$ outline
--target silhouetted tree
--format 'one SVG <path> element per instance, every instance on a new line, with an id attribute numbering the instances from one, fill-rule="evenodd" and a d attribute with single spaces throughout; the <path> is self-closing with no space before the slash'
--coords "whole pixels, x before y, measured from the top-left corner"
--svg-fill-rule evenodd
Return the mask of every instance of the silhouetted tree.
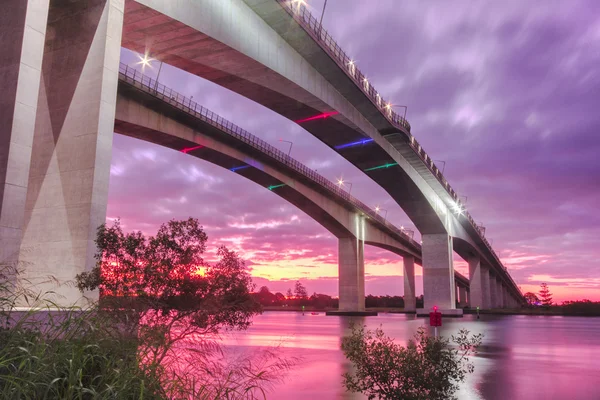
<path id="1" fill-rule="evenodd" d="M 532 306 L 536 305 L 539 301 L 539 299 L 535 294 L 531 292 L 528 292 L 524 294 L 524 297 L 528 304 L 528 305 Z"/>
<path id="2" fill-rule="evenodd" d="M 285 303 L 286 297 L 281 292 L 277 292 L 276 294 L 275 292 L 276 303 L 277 301 L 278 305 L 282 305 Z"/>
<path id="3" fill-rule="evenodd" d="M 98 250 L 96 256 L 97 264 L 92 271 L 79 274 L 76 278 L 79 290 L 100 290 L 102 303 L 107 310 L 121 310 L 116 315 L 127 321 L 137 321 L 138 343 L 147 347 L 146 356 L 160 363 L 174 343 L 192 335 L 217 333 L 221 328 L 244 329 L 250 325 L 253 316 L 261 311 L 260 305 L 251 297 L 252 281 L 244 262 L 237 254 L 221 246 L 217 252 L 220 261 L 212 265 L 205 262 L 202 256 L 206 248 L 207 236 L 196 218 L 180 221 L 172 220 L 161 226 L 155 236 L 146 237 L 140 231 L 124 234 L 118 220 L 110 228 L 104 224 L 98 228 L 96 242 Z"/>
<path id="4" fill-rule="evenodd" d="M 289 288 L 286 293 L 286 295 L 287 299 L 291 299 L 294 296 L 291 288 Z"/>
<path id="5" fill-rule="evenodd" d="M 269 291 L 268 287 L 264 286 L 262 286 L 259 291 L 255 296 L 260 304 L 263 305 L 274 305 L 276 302 L 276 296 L 272 293 Z"/>
<path id="6" fill-rule="evenodd" d="M 308 298 L 307 291 L 304 285 L 302 285 L 300 281 L 297 281 L 295 285 L 294 294 L 298 299 L 306 299 Z"/>
<path id="7" fill-rule="evenodd" d="M 548 307 L 552 305 L 552 295 L 546 283 L 541 283 L 541 288 L 539 293 L 541 301 L 543 306 Z"/>

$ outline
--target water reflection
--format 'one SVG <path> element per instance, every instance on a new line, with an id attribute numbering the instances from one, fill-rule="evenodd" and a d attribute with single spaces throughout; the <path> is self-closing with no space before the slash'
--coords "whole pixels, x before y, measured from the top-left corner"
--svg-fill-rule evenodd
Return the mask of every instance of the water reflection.
<path id="1" fill-rule="evenodd" d="M 469 315 L 459 319 L 445 319 L 439 334 L 448 337 L 464 327 L 473 333 L 483 333 L 485 337 L 479 355 L 473 359 L 476 370 L 467 380 L 459 393 L 459 399 L 567 399 L 600 400 L 600 391 L 596 388 L 600 373 L 600 318 L 509 316 L 482 316 L 480 321 Z M 249 348 L 266 346 L 281 342 L 285 344 L 284 354 L 303 357 L 303 362 L 294 369 L 284 384 L 278 385 L 268 398 L 277 399 L 364 399 L 360 395 L 349 393 L 342 387 L 342 374 L 351 371 L 352 365 L 345 360 L 341 350 L 341 338 L 349 333 L 350 321 L 366 325 L 371 330 L 381 325 L 385 333 L 403 344 L 416 333 L 417 329 L 424 324 L 425 320 L 402 314 L 382 314 L 377 317 L 338 317 L 287 312 L 267 312 L 256 318 L 252 327 L 246 332 L 231 335 L 226 340 L 227 346 Z"/>

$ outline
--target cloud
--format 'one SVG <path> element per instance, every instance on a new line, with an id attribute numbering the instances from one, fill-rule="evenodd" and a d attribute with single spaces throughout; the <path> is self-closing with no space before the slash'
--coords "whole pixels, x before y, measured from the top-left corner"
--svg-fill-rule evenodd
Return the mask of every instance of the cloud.
<path id="1" fill-rule="evenodd" d="M 459 194 L 468 196 L 467 207 L 475 219 L 486 226 L 487 235 L 518 283 L 530 289 L 542 276 L 556 280 L 551 283 L 565 288 L 564 296 L 589 296 L 600 274 L 600 184 L 600 111 L 600 70 L 600 1 L 550 1 L 540 8 L 527 2 L 435 1 L 429 2 L 340 0 L 328 2 L 324 24 L 373 84 L 391 103 L 406 106 L 414 134 L 434 160 L 445 161 L 445 176 Z M 294 282 L 286 279 L 308 278 L 315 291 L 337 294 L 337 241 L 324 228 L 278 196 L 232 172 L 175 151 L 116 135 L 111 168 L 108 219 L 120 216 L 126 229 L 140 229 L 149 234 L 169 218 L 199 217 L 214 245 L 225 243 L 247 258 L 256 276 L 269 276 L 269 284 L 282 288 Z M 369 178 L 295 124 L 249 100 L 189 74 L 164 66 L 160 80 L 286 152 L 289 146 L 278 139 L 293 140 L 292 156 L 332 180 L 342 176 L 353 184 L 351 193 L 367 204 L 386 208 L 388 220 L 398 225 L 412 226 L 405 213 Z M 391 294 L 401 291 L 401 259 L 380 249 L 366 248 L 367 289 Z M 316 13 L 321 11 L 323 0 L 310 1 Z M 455 260 L 456 269 L 467 274 L 466 263 Z M 127 51 L 123 51 L 123 61 L 134 60 Z"/>

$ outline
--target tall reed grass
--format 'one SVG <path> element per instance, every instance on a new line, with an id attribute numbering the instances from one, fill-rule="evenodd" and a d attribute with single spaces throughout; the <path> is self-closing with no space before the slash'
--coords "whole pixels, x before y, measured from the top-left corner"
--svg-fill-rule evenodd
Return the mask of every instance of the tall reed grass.
<path id="1" fill-rule="evenodd" d="M 169 340 L 172 334 L 157 327 L 157 334 L 161 336 L 154 346 L 145 346 L 140 342 L 135 325 L 141 318 L 123 318 L 123 310 L 109 311 L 101 309 L 95 304 L 85 309 L 78 307 L 61 307 L 47 299 L 47 294 L 37 294 L 10 279 L 17 273 L 9 267 L 0 267 L 0 399 L 183 399 L 266 399 L 268 390 L 275 382 L 279 382 L 298 360 L 284 359 L 276 347 L 232 358 L 226 357 L 217 336 L 204 337 L 190 336 L 173 344 Z M 151 347 L 153 352 L 157 351 L 156 346 L 165 346 L 165 356 L 158 361 L 147 354 Z M 28 304 L 29 311 L 16 311 L 16 304 Z"/>

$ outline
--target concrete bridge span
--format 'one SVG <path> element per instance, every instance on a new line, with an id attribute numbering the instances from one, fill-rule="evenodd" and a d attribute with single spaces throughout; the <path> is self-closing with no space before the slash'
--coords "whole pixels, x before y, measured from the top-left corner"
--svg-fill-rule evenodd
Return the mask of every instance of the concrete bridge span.
<path id="1" fill-rule="evenodd" d="M 142 52 L 149 51 L 152 56 L 217 83 L 254 100 L 295 121 L 363 171 L 386 190 L 399 203 L 423 235 L 423 255 L 426 308 L 434 304 L 451 311 L 455 306 L 455 285 L 452 261 L 453 249 L 469 261 L 472 304 L 487 308 L 522 303 L 521 293 L 467 212 L 461 209 L 457 196 L 409 131 L 410 125 L 389 109 L 351 61 L 322 30 L 317 30 L 305 8 L 292 9 L 289 2 L 274 0 L 88 0 L 84 2 L 66 2 L 58 0 L 5 0 L 0 6 L 0 47 L 5 55 L 0 63 L 0 84 L 5 94 L 0 115 L 0 242 L 0 262 L 22 262 L 30 276 L 47 275 L 47 265 L 60 265 L 52 274 L 62 282 L 94 264 L 94 230 L 105 218 L 121 46 Z M 358 141 L 369 147 L 367 152 L 351 144 Z M 499 285 L 506 296 L 496 295 Z"/>
<path id="2" fill-rule="evenodd" d="M 520 291 L 483 235 L 439 170 L 411 133 L 409 123 L 394 112 L 374 89 L 355 64 L 316 21 L 301 3 L 286 0 L 202 1 L 182 1 L 175 5 L 159 0 L 127 0 L 125 6 L 123 46 L 156 58 L 214 82 L 251 99 L 298 123 L 369 176 L 389 193 L 404 210 L 423 236 L 425 264 L 425 284 L 435 296 L 429 296 L 425 307 L 430 308 L 435 303 L 449 309 L 454 308 L 451 251 L 455 251 L 472 264 L 475 303 L 485 308 L 496 305 L 487 300 L 486 289 L 477 271 L 483 270 L 482 275 L 495 275 L 511 292 L 511 297 L 522 299 Z M 459 246 L 453 245 L 454 238 L 461 240 Z"/>
<path id="3" fill-rule="evenodd" d="M 364 311 L 364 244 L 385 249 L 403 257 L 406 310 L 415 310 L 414 263 L 421 264 L 421 245 L 405 232 L 389 223 L 374 211 L 333 183 L 272 146 L 178 93 L 143 75 L 138 71 L 121 63 L 115 122 L 115 132 L 147 141 L 180 151 L 228 169 L 272 191 L 297 207 L 319 223 L 339 240 L 339 282 L 341 311 Z M 462 299 L 465 304 L 469 281 L 456 272 L 456 287 L 464 291 Z"/>

